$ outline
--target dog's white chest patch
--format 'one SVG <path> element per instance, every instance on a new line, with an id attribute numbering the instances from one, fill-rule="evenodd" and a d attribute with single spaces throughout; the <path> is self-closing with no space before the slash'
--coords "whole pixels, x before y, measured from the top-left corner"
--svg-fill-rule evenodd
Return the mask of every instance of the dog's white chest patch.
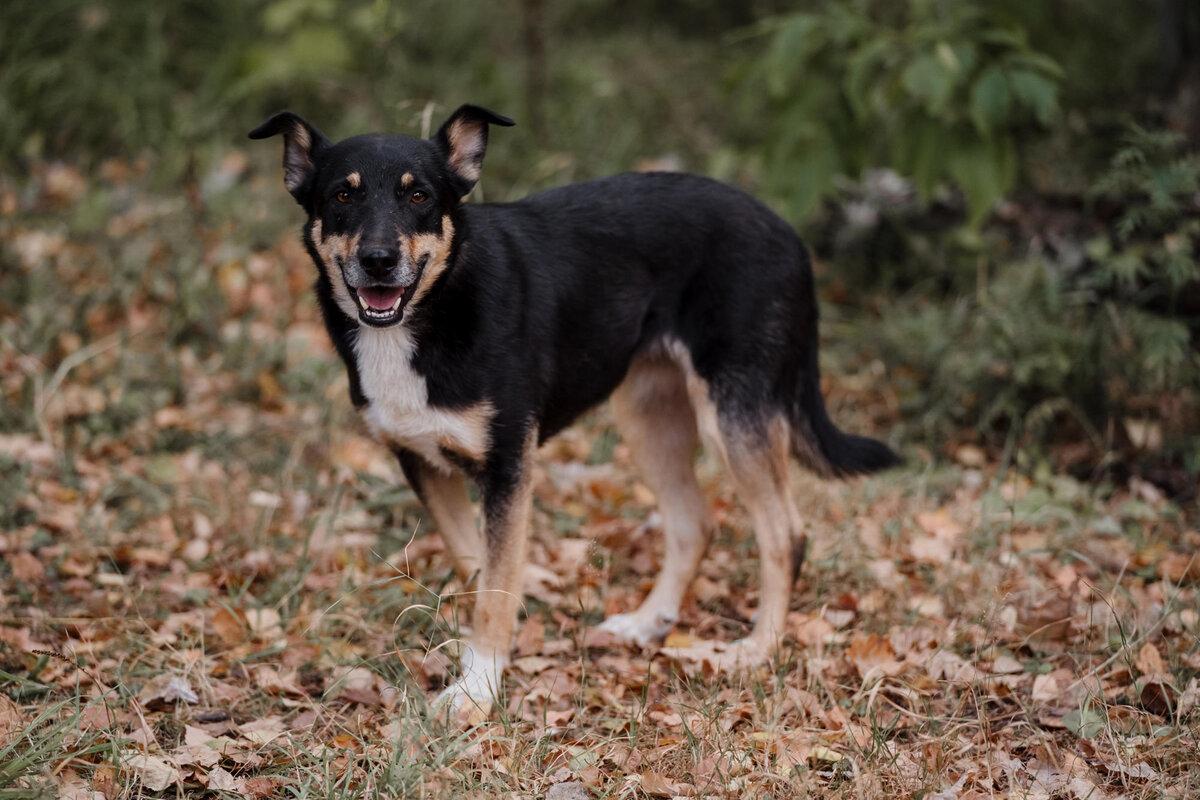
<path id="1" fill-rule="evenodd" d="M 480 460 L 485 456 L 488 445 L 488 427 L 493 411 L 489 403 L 481 403 L 462 409 L 448 409 L 429 406 L 427 380 L 411 366 L 417 344 L 405 326 L 378 329 L 362 326 L 359 330 L 354 346 L 362 391 L 369 404 L 363 409 L 363 417 L 372 435 L 386 443 L 415 452 L 434 466 L 446 470 L 453 469 L 443 451 L 449 450 L 472 460 Z"/>

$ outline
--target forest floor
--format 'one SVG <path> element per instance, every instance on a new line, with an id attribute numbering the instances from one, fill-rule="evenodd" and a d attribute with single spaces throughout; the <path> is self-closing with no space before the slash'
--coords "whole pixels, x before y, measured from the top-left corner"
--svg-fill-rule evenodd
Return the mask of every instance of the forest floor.
<path id="1" fill-rule="evenodd" d="M 746 634 L 756 602 L 757 554 L 745 514 L 716 463 L 702 455 L 697 465 L 718 530 L 676 627 L 662 646 L 638 650 L 603 639 L 594 629 L 606 614 L 632 609 L 653 582 L 660 559 L 659 518 L 603 408 L 540 449 L 524 614 L 502 705 L 485 718 L 445 719 L 427 701 L 453 672 L 453 650 L 474 599 L 453 576 L 441 543 L 387 452 L 364 436 L 308 289 L 313 270 L 294 235 L 299 216 L 272 174 L 259 175 L 233 155 L 184 200 L 154 191 L 135 165 L 108 162 L 93 176 L 47 164 L 24 185 L 0 181 L 0 551 L 0 798 L 267 797 L 570 798 L 717 797 L 1135 798 L 1200 796 L 1200 531 L 1151 484 L 1092 485 L 1046 471 L 1009 469 L 970 444 L 936 455 L 911 447 L 908 466 L 874 478 L 828 484 L 796 471 L 792 484 L 808 526 L 811 553 L 793 594 L 786 639 L 772 665 L 732 675 L 712 670 L 713 644 Z M 829 370 L 824 386 L 834 417 L 859 433 L 877 378 Z"/>

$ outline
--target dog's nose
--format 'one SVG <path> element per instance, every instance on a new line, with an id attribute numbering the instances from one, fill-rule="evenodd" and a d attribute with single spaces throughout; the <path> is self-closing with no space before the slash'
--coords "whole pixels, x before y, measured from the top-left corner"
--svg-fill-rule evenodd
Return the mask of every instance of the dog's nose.
<path id="1" fill-rule="evenodd" d="M 363 268 L 371 277 L 379 279 L 387 278 L 390 271 L 397 263 L 399 254 L 398 250 L 390 248 L 374 248 L 369 250 L 361 251 L 359 255 L 359 261 Z"/>

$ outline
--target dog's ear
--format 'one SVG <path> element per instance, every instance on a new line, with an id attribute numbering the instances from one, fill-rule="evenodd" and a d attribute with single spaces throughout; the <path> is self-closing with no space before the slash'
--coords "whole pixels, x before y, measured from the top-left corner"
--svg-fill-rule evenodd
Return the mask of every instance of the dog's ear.
<path id="1" fill-rule="evenodd" d="M 301 205 L 307 207 L 316 161 L 322 151 L 330 145 L 329 140 L 319 131 L 298 115 L 285 111 L 273 116 L 249 133 L 251 139 L 264 139 L 280 134 L 285 137 L 283 160 L 285 186 Z"/>
<path id="2" fill-rule="evenodd" d="M 433 138 L 445 158 L 460 197 L 468 194 L 480 177 L 488 136 L 488 124 L 511 126 L 515 124 L 511 119 L 474 105 L 462 105 L 446 120 Z"/>

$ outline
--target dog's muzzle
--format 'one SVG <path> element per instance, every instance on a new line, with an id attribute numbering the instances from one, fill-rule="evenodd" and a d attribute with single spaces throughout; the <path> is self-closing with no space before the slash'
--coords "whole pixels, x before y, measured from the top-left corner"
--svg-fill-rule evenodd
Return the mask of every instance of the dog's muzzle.
<path id="1" fill-rule="evenodd" d="M 376 327 L 385 327 L 399 322 L 418 282 L 424 266 L 425 258 L 420 265 L 408 265 L 396 250 L 375 249 L 359 252 L 357 258 L 343 269 L 343 277 L 359 307 L 359 317 L 363 323 Z"/>

